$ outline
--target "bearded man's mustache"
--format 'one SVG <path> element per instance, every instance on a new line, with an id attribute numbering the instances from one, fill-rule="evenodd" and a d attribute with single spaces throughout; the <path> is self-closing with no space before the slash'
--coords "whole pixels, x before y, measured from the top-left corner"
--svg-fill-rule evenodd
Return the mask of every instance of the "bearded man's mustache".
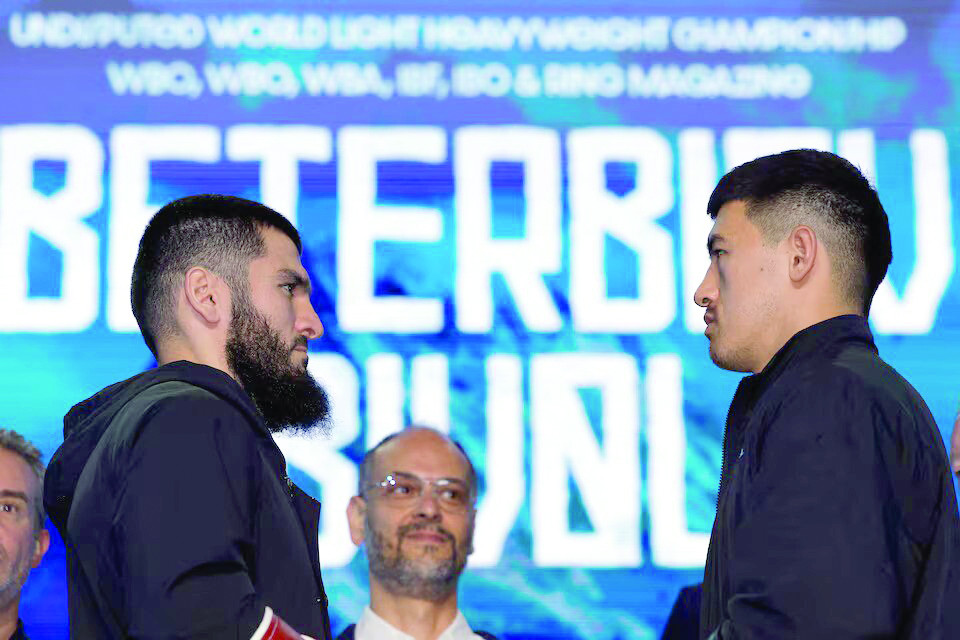
<path id="1" fill-rule="evenodd" d="M 447 530 L 440 526 L 428 523 L 412 523 L 398 527 L 397 537 L 401 542 L 408 534 L 424 531 L 428 531 L 442 536 L 447 541 L 452 543 L 456 542 L 454 536 Z"/>

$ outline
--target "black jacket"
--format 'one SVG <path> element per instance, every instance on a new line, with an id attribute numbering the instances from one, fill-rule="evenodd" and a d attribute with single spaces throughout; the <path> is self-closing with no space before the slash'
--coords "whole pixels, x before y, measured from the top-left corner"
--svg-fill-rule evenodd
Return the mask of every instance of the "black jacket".
<path id="1" fill-rule="evenodd" d="M 659 640 L 696 640 L 699 636 L 699 625 L 702 596 L 702 583 L 681 588 L 678 594 Z"/>
<path id="2" fill-rule="evenodd" d="M 23 625 L 21 620 L 18 620 L 18 624 L 14 634 L 10 636 L 9 640 L 29 640 L 29 639 L 24 630 Z"/>
<path id="3" fill-rule="evenodd" d="M 71 410 L 64 419 L 64 443 L 51 459 L 45 479 L 44 502 L 66 545 L 70 631 L 72 638 L 250 638 L 269 606 L 298 632 L 325 640 L 331 637 L 320 573 L 317 542 L 319 504 L 288 481 L 283 457 L 247 395 L 233 379 L 217 369 L 186 362 L 175 362 L 111 386 Z"/>
<path id="4" fill-rule="evenodd" d="M 728 414 L 718 508 L 706 562 L 700 634 L 703 639 L 718 629 L 722 639 L 787 638 L 894 638 L 934 640 L 960 637 L 960 519 L 944 446 L 932 416 L 917 392 L 878 356 L 866 320 L 858 316 L 839 316 L 801 331 L 782 348 L 760 374 L 742 380 Z"/>

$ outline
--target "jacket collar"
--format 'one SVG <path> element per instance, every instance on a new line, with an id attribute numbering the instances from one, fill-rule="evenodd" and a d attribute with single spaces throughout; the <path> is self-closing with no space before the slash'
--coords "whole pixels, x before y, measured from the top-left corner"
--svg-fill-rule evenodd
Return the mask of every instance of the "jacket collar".
<path id="1" fill-rule="evenodd" d="M 786 342 L 767 364 L 761 372 L 743 378 L 738 386 L 728 413 L 728 424 L 749 413 L 760 396 L 771 385 L 788 369 L 797 363 L 813 358 L 821 357 L 825 353 L 840 344 L 860 342 L 876 353 L 877 349 L 865 317 L 857 315 L 842 315 L 822 321 L 799 331 Z"/>
<path id="2" fill-rule="evenodd" d="M 14 633 L 10 638 L 10 640 L 29 640 L 24 630 L 22 620 L 18 620 L 17 628 Z"/>
<path id="3" fill-rule="evenodd" d="M 795 363 L 820 356 L 834 346 L 843 343 L 862 343 L 876 353 L 877 350 L 866 317 L 858 315 L 841 315 L 817 323 L 799 331 L 786 342 L 767 364 L 760 373 L 749 377 L 751 384 L 765 387 L 774 382 L 784 371 Z"/>
<path id="4" fill-rule="evenodd" d="M 722 474 L 726 475 L 729 462 L 735 459 L 736 451 L 742 444 L 742 426 L 748 420 L 761 396 L 785 371 L 807 360 L 824 357 L 826 353 L 834 351 L 840 344 L 860 343 L 876 352 L 876 348 L 865 317 L 857 315 L 842 315 L 819 322 L 798 332 L 783 345 L 761 372 L 743 378 L 737 388 L 727 414 L 727 426 L 724 437 L 724 453 Z"/>

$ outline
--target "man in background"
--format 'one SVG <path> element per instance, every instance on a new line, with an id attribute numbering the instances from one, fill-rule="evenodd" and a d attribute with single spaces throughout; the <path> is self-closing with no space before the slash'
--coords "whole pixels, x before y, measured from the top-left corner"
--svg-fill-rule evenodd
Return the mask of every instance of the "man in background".
<path id="1" fill-rule="evenodd" d="M 49 546 L 49 533 L 44 527 L 45 518 L 42 501 L 42 492 L 44 469 L 39 450 L 15 431 L 0 428 L 0 640 L 23 640 L 27 638 L 19 617 L 20 592 L 31 570 L 39 565 Z"/>
<path id="2" fill-rule="evenodd" d="M 703 307 L 711 359 L 721 368 L 755 374 L 741 381 L 728 413 L 717 511 L 705 569 L 701 623 L 702 638 L 894 638 L 926 640 L 954 638 L 960 626 L 960 530 L 953 483 L 940 433 L 927 407 L 915 390 L 878 356 L 867 321 L 871 302 L 892 258 L 888 219 L 874 189 L 852 164 L 828 152 L 799 150 L 759 158 L 734 169 L 720 180 L 706 208 L 715 222 L 707 242 L 711 263 L 694 299 Z"/>
<path id="3" fill-rule="evenodd" d="M 681 588 L 675 600 L 659 640 L 695 640 L 699 639 L 700 613 L 702 598 L 702 583 L 690 585 Z"/>
<path id="4" fill-rule="evenodd" d="M 261 204 L 229 196 L 203 195 L 172 201 L 153 216 L 141 240 L 132 278 L 132 307 L 145 341 L 160 366 L 107 388 L 73 408 L 64 419 L 64 442 L 49 464 L 45 486 L 45 503 L 66 544 L 71 638 L 299 638 L 300 632 L 321 640 L 329 637 L 327 603 L 320 575 L 317 534 L 319 505 L 287 478 L 285 460 L 270 434 L 290 426 L 307 429 L 322 423 L 327 413 L 326 396 L 307 371 L 307 342 L 324 331 L 310 301 L 310 279 L 300 260 L 301 240 L 288 220 Z"/>
<path id="5" fill-rule="evenodd" d="M 951 467 L 954 473 L 960 478 L 960 415 L 959 413 L 955 421 L 951 437 L 950 454 Z"/>
<path id="6" fill-rule="evenodd" d="M 494 638 L 489 633 L 472 631 L 458 607 L 457 584 L 472 548 L 476 509 L 477 473 L 462 447 L 438 431 L 421 427 L 411 427 L 385 439 L 366 453 L 360 466 L 358 495 L 351 499 L 347 512 L 351 538 L 356 545 L 365 543 L 369 567 L 370 601 L 356 625 L 349 625 L 337 640 L 472 640 L 478 638 Z"/>

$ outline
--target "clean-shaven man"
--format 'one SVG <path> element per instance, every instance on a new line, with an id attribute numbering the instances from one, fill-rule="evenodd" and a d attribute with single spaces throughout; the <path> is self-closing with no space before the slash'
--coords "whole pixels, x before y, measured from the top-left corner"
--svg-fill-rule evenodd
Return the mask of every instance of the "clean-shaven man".
<path id="1" fill-rule="evenodd" d="M 715 222 L 707 240 L 711 264 L 694 297 L 704 309 L 710 357 L 721 368 L 754 374 L 741 381 L 728 412 L 718 506 L 706 563 L 701 616 L 701 638 L 909 639 L 954 639 L 960 629 L 960 519 L 943 441 L 930 413 L 919 394 L 879 356 L 866 320 L 871 302 L 892 258 L 888 219 L 874 189 L 853 165 L 832 153 L 798 150 L 759 158 L 734 169 L 720 180 L 706 208 Z"/>

